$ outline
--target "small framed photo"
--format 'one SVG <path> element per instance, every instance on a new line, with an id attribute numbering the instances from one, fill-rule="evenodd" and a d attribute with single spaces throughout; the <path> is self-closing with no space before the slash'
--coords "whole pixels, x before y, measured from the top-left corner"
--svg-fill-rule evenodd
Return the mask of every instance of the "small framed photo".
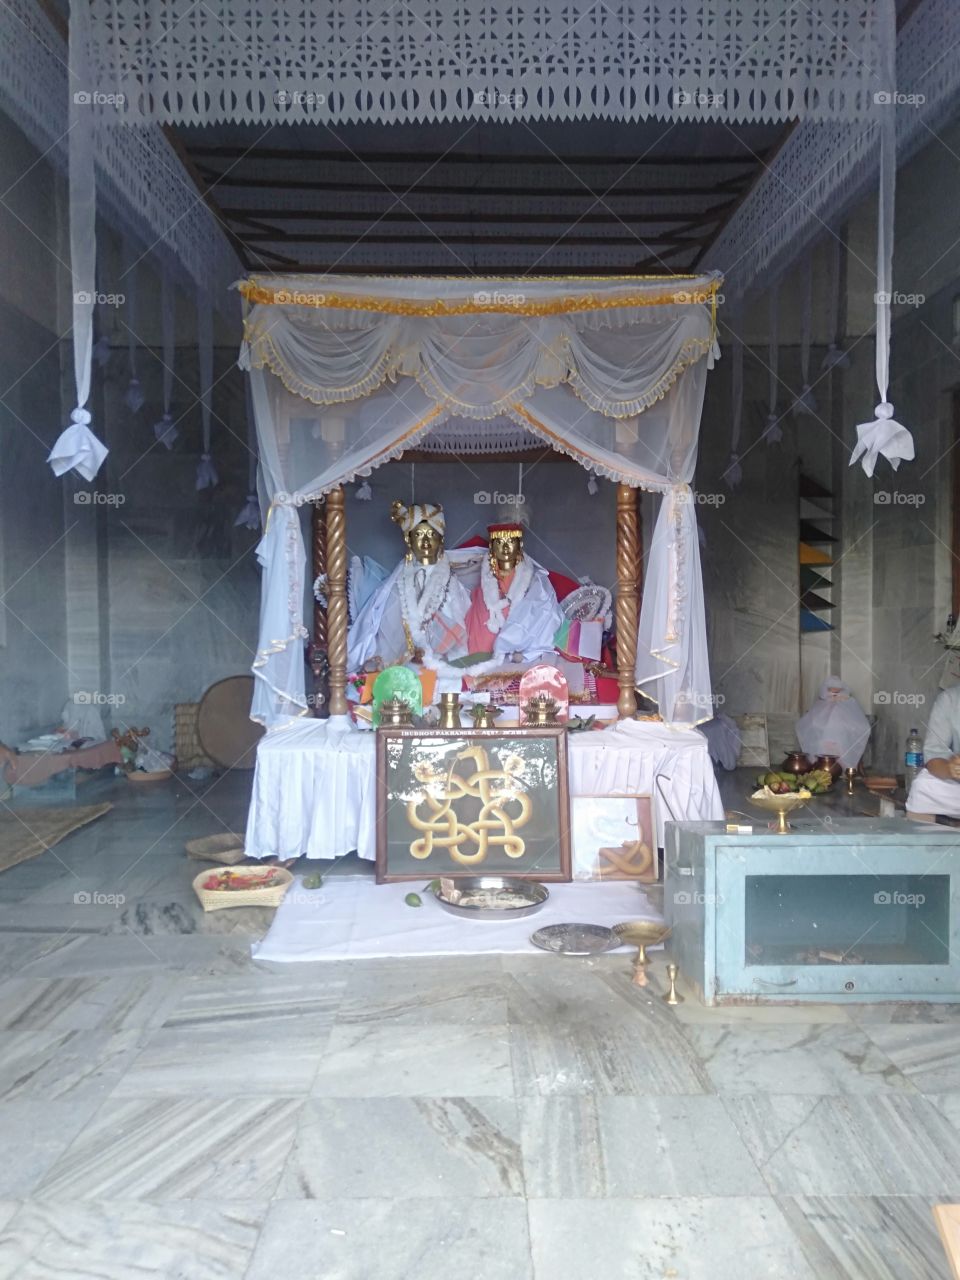
<path id="1" fill-rule="evenodd" d="M 652 796 L 619 794 L 599 796 L 574 796 L 571 802 L 571 821 L 573 848 L 573 872 L 575 880 L 634 880 L 647 883 L 657 882 L 658 868 Z"/>
<path id="2" fill-rule="evenodd" d="M 571 868 L 566 731 L 561 725 L 539 728 L 479 729 L 380 728 L 377 732 L 377 882 L 485 875 L 508 875 L 544 881 L 571 881 Z"/>

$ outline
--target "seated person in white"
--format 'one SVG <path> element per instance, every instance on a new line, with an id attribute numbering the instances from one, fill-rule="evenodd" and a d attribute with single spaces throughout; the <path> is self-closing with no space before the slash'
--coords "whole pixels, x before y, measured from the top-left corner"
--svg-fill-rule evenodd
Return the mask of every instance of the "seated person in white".
<path id="1" fill-rule="evenodd" d="M 936 699 L 930 714 L 924 745 L 924 766 L 910 788 L 906 802 L 908 817 L 915 820 L 933 821 L 937 815 L 960 817 L 960 684 L 941 692 Z"/>
<path id="2" fill-rule="evenodd" d="M 511 665 L 532 665 L 545 654 L 553 652 L 554 638 L 563 621 L 563 615 L 547 572 L 524 552 L 522 527 L 515 523 L 488 526 L 488 554 L 482 562 L 480 583 L 474 590 L 466 620 L 468 653 L 472 654 L 491 654 Z"/>
<path id="3" fill-rule="evenodd" d="M 835 756 L 844 768 L 854 768 L 862 758 L 870 732 L 870 724 L 848 686 L 836 676 L 830 676 L 821 686 L 817 700 L 806 714 L 798 720 L 796 727 L 800 749 L 811 758 L 827 755 Z"/>
<path id="4" fill-rule="evenodd" d="M 348 631 L 348 668 L 354 672 L 379 670 L 391 665 L 410 662 L 430 666 L 439 659 L 449 662 L 467 655 L 465 618 L 470 602 L 466 589 L 451 572 L 450 562 L 444 552 L 445 519 L 440 505 L 429 503 L 406 506 L 398 501 L 392 505 L 391 518 L 401 527 L 407 546 L 406 557 L 365 603 Z"/>

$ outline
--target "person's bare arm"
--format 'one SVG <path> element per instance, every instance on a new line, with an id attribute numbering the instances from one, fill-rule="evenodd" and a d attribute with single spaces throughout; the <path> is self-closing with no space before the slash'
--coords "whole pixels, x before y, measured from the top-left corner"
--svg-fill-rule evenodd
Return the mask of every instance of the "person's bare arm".
<path id="1" fill-rule="evenodd" d="M 941 780 L 960 781 L 960 755 L 953 755 L 948 758 L 934 758 L 926 763 L 926 767 L 931 774 Z"/>

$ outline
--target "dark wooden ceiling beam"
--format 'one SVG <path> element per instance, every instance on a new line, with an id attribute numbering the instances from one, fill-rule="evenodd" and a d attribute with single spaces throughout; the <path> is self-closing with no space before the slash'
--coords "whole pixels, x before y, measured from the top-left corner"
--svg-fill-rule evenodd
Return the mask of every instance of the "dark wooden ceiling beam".
<path id="1" fill-rule="evenodd" d="M 232 220 L 253 224 L 260 221 L 271 223 L 297 221 L 323 222 L 338 221 L 353 221 L 365 223 L 406 223 L 446 224 L 469 223 L 504 225 L 566 224 L 570 225 L 677 224 L 689 229 L 714 223 L 725 217 L 726 205 L 707 210 L 673 214 L 642 213 L 637 211 L 602 212 L 581 214 L 543 213 L 504 214 L 466 210 L 439 213 L 432 211 L 419 213 L 409 209 L 392 210 L 381 213 L 368 211 L 327 209 L 303 210 L 228 207 L 222 211 L 224 216 Z"/>
<path id="2" fill-rule="evenodd" d="M 398 194 L 395 198 L 414 199 L 420 195 L 435 195 L 453 198 L 463 196 L 490 199 L 513 196 L 526 199 L 547 198 L 581 198 L 585 200 L 602 199 L 606 202 L 628 198 L 715 198 L 726 195 L 734 198 L 747 187 L 753 177 L 753 173 L 708 186 L 652 187 L 618 186 L 596 192 L 571 183 L 566 185 L 545 187 L 515 186 L 458 186 L 448 184 L 416 184 Z M 214 187 L 275 191 L 327 192 L 391 196 L 395 193 L 382 183 L 314 180 L 301 178 L 281 179 L 245 177 L 240 167 L 230 174 L 222 175 L 202 164 L 199 169 L 205 181 Z"/>
<path id="3" fill-rule="evenodd" d="M 187 142 L 188 149 L 195 158 L 219 158 L 229 160 L 253 158 L 272 161 L 332 163 L 395 163 L 420 164 L 431 168 L 439 164 L 549 166 L 558 166 L 560 162 L 554 154 L 526 154 L 518 155 L 445 152 L 429 153 L 390 151 L 362 151 L 310 149 L 300 150 L 280 148 L 233 146 L 206 146 Z M 564 156 L 561 163 L 566 166 L 622 165 L 632 170 L 640 168 L 707 166 L 742 166 L 752 169 L 759 159 L 763 161 L 763 152 L 753 153 L 735 155 L 692 157 L 665 157 L 647 156 L 639 160 L 629 156 L 591 155 Z"/>
<path id="4" fill-rule="evenodd" d="M 355 244 L 386 244 L 400 246 L 448 244 L 509 247 L 515 245 L 570 247 L 634 245 L 641 248 L 654 245 L 699 249 L 703 244 L 703 239 L 670 234 L 644 237 L 637 236 L 517 235 L 509 233 L 501 236 L 477 235 L 456 233 L 442 236 L 427 234 L 416 234 L 400 236 L 374 233 L 357 235 Z M 349 246 L 352 242 L 348 235 L 332 233 L 286 233 L 278 229 L 274 232 L 268 231 L 242 235 L 243 242 L 248 245 L 270 242 L 282 244 L 337 244 Z"/>

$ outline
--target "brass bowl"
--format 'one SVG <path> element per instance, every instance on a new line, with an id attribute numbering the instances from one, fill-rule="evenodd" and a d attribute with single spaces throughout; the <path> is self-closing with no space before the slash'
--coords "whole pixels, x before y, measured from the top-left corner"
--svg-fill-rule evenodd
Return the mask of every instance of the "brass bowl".
<path id="1" fill-rule="evenodd" d="M 639 986 L 647 986 L 646 966 L 648 962 L 646 948 L 663 942 L 671 933 L 671 926 L 652 922 L 635 921 L 619 923 L 613 926 L 613 932 L 625 943 L 636 945 L 638 949 L 634 963 L 633 978 L 634 983 Z"/>
<path id="2" fill-rule="evenodd" d="M 766 812 L 777 815 L 778 822 L 774 830 L 779 834 L 786 834 L 789 830 L 789 826 L 786 821 L 786 814 L 807 803 L 810 797 L 802 796 L 795 792 L 756 797 L 752 795 L 747 798 L 753 806 Z"/>

